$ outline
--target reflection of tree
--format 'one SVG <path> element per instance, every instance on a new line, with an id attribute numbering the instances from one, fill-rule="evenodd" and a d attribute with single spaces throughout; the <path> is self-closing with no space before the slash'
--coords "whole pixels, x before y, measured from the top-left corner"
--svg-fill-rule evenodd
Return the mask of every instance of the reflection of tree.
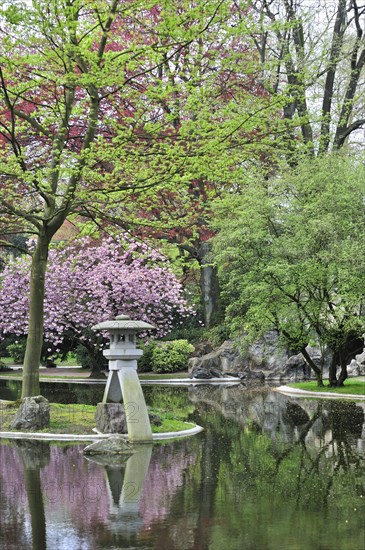
<path id="1" fill-rule="evenodd" d="M 317 547 L 332 548 L 341 534 L 346 539 L 345 549 L 361 548 L 363 499 L 359 497 L 364 491 L 357 492 L 365 472 L 363 459 L 357 446 L 364 421 L 364 411 L 355 403 L 327 401 L 294 400 L 280 394 L 245 390 L 238 388 L 211 390 L 201 387 L 190 391 L 190 397 L 205 417 L 201 424 L 213 434 L 213 439 L 219 447 L 225 447 L 225 452 L 213 453 L 212 460 L 219 469 L 219 477 L 215 493 L 209 497 L 213 501 L 212 514 L 200 527 L 199 540 L 211 541 L 212 533 L 210 526 L 214 524 L 214 542 L 208 546 L 213 549 L 227 547 L 235 541 L 238 547 L 277 548 L 287 535 L 297 541 L 294 524 L 301 527 L 299 548 L 312 547 L 314 533 L 325 533 L 326 540 Z M 351 529 L 344 519 L 351 518 Z M 224 440 L 228 432 L 230 445 Z M 192 544 L 189 548 L 201 548 Z M 265 528 L 270 524 L 270 532 Z"/>
<path id="2" fill-rule="evenodd" d="M 20 381 L 14 380 L 0 380 L 0 387 L 1 399 L 5 400 L 14 401 L 20 397 L 21 389 Z"/>
<path id="3" fill-rule="evenodd" d="M 68 404 L 72 404 L 77 403 L 81 404 L 85 403 L 95 405 L 101 401 L 105 387 L 105 383 L 98 384 L 82 383 L 63 383 L 59 382 L 55 383 L 45 382 L 41 384 L 41 389 L 42 395 L 47 396 L 47 398 L 53 402 Z"/>
<path id="4" fill-rule="evenodd" d="M 356 446 L 357 440 L 361 438 L 364 421 L 364 410 L 355 403 L 342 401 L 298 401 L 278 393 L 258 390 L 252 392 L 240 387 L 224 388 L 201 386 L 190 390 L 190 397 L 201 411 L 205 408 L 204 427 L 214 429 L 217 442 L 222 436 L 222 421 L 218 421 L 213 411 L 217 411 L 232 422 L 232 431 L 240 426 L 242 430 L 239 435 L 240 442 L 235 444 L 230 451 L 231 464 L 223 465 L 222 478 L 227 490 L 232 483 L 246 487 L 259 480 L 259 484 L 268 483 L 287 494 L 291 492 L 296 498 L 298 504 L 314 499 L 326 504 L 332 489 L 337 491 L 343 474 L 352 479 L 354 471 L 364 467 L 363 460 Z M 211 424 L 214 417 L 214 428 Z"/>
<path id="5" fill-rule="evenodd" d="M 186 392 L 181 392 L 181 388 L 177 387 L 145 386 L 143 390 L 148 405 L 155 409 L 161 409 L 174 415 L 180 418 L 185 418 L 194 411 L 195 407 L 187 401 Z"/>
<path id="6" fill-rule="evenodd" d="M 281 477 L 285 479 L 285 470 L 296 471 L 296 476 L 290 476 L 297 481 L 293 487 L 293 492 L 296 496 L 297 505 L 314 500 L 320 505 L 327 506 L 332 489 L 338 493 L 341 482 L 344 478 L 353 482 L 356 472 L 364 471 L 364 461 L 356 447 L 356 439 L 361 438 L 364 415 L 362 408 L 353 403 L 338 401 L 318 402 L 307 421 L 300 424 L 298 438 L 289 444 L 272 446 L 271 451 L 275 460 L 275 467 L 272 472 L 274 480 Z M 290 410 L 298 414 L 298 405 L 289 404 L 286 411 L 286 416 Z M 303 408 L 301 418 L 305 419 L 306 412 Z M 291 486 L 288 482 L 287 489 Z"/>
<path id="7" fill-rule="evenodd" d="M 102 400 L 103 393 L 105 388 L 105 383 L 90 384 L 90 382 L 84 383 L 41 382 L 40 386 L 42 395 L 53 402 L 66 404 L 85 403 L 95 405 Z M 21 393 L 21 379 L 17 380 L 1 380 L 0 385 L 1 399 L 11 400 L 15 400 L 19 398 Z"/>
<path id="8" fill-rule="evenodd" d="M 98 547 L 173 548 L 177 550 L 211 550 L 251 548 L 280 548 L 285 537 L 293 537 L 293 548 L 313 548 L 313 537 L 322 534 L 326 538 L 318 541 L 318 548 L 335 548 L 339 537 L 346 541 L 345 550 L 361 548 L 362 511 L 364 487 L 360 488 L 365 471 L 359 442 L 365 413 L 359 404 L 339 401 L 294 400 L 275 392 L 217 388 L 205 391 L 200 386 L 194 394 L 183 389 L 163 395 L 173 410 L 182 408 L 185 399 L 197 422 L 206 428 L 198 436 L 153 447 L 151 459 L 138 506 L 133 501 L 135 522 L 129 531 L 119 529 L 120 510 L 122 489 L 125 478 L 125 466 L 116 471 L 109 467 L 105 478 L 105 468 L 85 460 L 77 446 L 62 448 L 51 445 L 49 465 L 40 465 L 49 547 L 56 548 L 64 539 L 59 526 L 68 523 L 70 532 L 80 547 Z M 9 547 L 32 547 L 26 532 L 27 515 L 12 513 L 10 483 L 20 482 L 21 495 L 14 501 L 27 503 L 23 480 L 24 449 L 16 451 L 13 444 L 8 446 L 0 445 L 0 487 L 4 483 L 6 492 L 4 501 L 8 516 L 0 519 L 8 533 L 0 533 L 0 545 L 7 541 Z M 128 490 L 134 491 L 135 474 L 128 481 Z M 153 400 L 158 405 L 160 395 L 154 389 Z M 8 531 L 11 520 L 15 534 Z M 119 508 L 111 510 L 111 501 Z M 33 480 L 31 487 L 36 488 L 37 480 Z M 344 523 L 349 517 L 351 526 Z"/>
<path id="9" fill-rule="evenodd" d="M 8 445 L 0 444 L 0 506 L 1 512 L 0 519 L 1 523 L 0 536 L 0 548 L 25 548 L 29 547 L 29 540 L 25 530 L 26 518 L 24 507 L 19 504 L 25 502 L 23 475 L 23 469 L 18 454 L 12 446 Z"/>
<path id="10" fill-rule="evenodd" d="M 353 504 L 356 493 L 354 486 L 362 474 L 360 457 L 356 450 L 355 440 L 360 434 L 363 413 L 356 404 L 346 403 L 336 411 L 337 402 L 298 401 L 268 390 L 251 392 L 244 388 L 198 387 L 187 394 L 184 390 L 165 392 L 166 388 L 154 388 L 153 395 L 154 403 L 169 402 L 172 411 L 183 408 L 185 399 L 193 400 L 193 419 L 205 427 L 204 432 L 196 437 L 154 448 L 140 504 L 140 512 L 144 519 L 144 528 L 139 534 L 139 539 L 144 541 L 147 547 L 198 550 L 224 548 L 276 548 L 265 529 L 258 529 L 260 513 L 264 521 L 279 520 L 273 528 L 278 540 L 282 540 L 284 526 L 289 528 L 293 522 L 289 514 L 297 514 L 303 518 L 306 541 L 309 545 L 313 532 L 313 520 L 324 533 L 328 520 L 324 510 L 336 508 L 336 516 L 346 512 L 349 503 Z M 357 466 L 350 461 L 348 467 L 335 470 L 339 460 L 338 441 L 349 446 L 359 461 Z M 355 529 L 360 523 L 361 505 L 359 501 L 352 533 L 345 532 L 349 539 L 348 548 L 357 548 L 359 537 Z M 330 532 L 324 548 L 334 547 Z M 255 537 L 246 545 L 245 530 L 248 536 Z M 236 537 L 237 546 L 229 546 Z M 338 413 L 343 421 L 339 425 Z"/>
<path id="11" fill-rule="evenodd" d="M 361 467 L 365 466 L 364 461 L 364 457 L 361 457 L 354 445 L 354 438 L 360 439 L 362 434 L 362 427 L 364 423 L 364 411 L 355 403 L 339 401 L 330 401 L 325 404 L 318 402 L 317 409 L 310 422 L 312 426 L 307 426 L 301 436 L 300 441 L 303 451 L 307 453 L 308 459 L 310 466 L 306 471 L 306 475 L 313 475 L 320 476 L 323 462 L 330 463 L 331 467 L 325 484 L 322 493 L 322 497 L 323 505 L 327 503 L 336 478 L 342 471 L 351 473 L 354 467 L 359 471 Z M 324 428 L 326 434 L 330 437 L 324 438 L 323 443 L 316 457 L 312 460 L 306 448 L 305 438 L 315 421 L 324 418 Z M 298 495 L 300 494 L 300 490 L 303 484 L 298 484 Z M 302 464 L 304 467 L 304 460 Z"/>
<path id="12" fill-rule="evenodd" d="M 16 445 L 24 466 L 24 481 L 31 520 L 32 534 L 32 548 L 35 550 L 41 550 L 46 549 L 46 523 L 40 476 L 40 469 L 44 467 L 49 461 L 50 457 L 49 444 L 33 441 L 27 441 L 17 440 Z"/>

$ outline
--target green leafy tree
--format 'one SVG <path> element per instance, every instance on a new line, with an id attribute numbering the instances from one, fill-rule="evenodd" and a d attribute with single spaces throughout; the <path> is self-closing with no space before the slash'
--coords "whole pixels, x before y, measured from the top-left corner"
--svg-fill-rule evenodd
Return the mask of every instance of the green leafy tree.
<path id="1" fill-rule="evenodd" d="M 294 351 L 301 352 L 315 373 L 319 385 L 322 385 L 322 371 L 311 359 L 306 350 L 307 345 L 314 340 L 332 351 L 333 357 L 330 379 L 331 385 L 342 385 L 347 376 L 346 366 L 351 353 L 355 353 L 357 340 L 364 331 L 365 269 L 364 243 L 365 239 L 365 220 L 363 166 L 343 156 L 335 155 L 302 162 L 295 171 L 289 171 L 272 180 L 261 179 L 255 187 L 248 187 L 244 195 L 228 197 L 217 209 L 219 234 L 216 240 L 216 248 L 227 304 L 227 315 L 234 333 L 246 333 L 251 340 L 269 330 L 277 330 L 285 343 Z M 337 380 L 336 365 L 341 366 L 341 374 Z"/>
<path id="2" fill-rule="evenodd" d="M 39 362 L 42 344 L 44 317 L 44 285 L 50 242 L 65 220 L 75 215 L 92 217 L 98 223 L 101 211 L 110 218 L 117 204 L 134 199 L 134 193 L 144 191 L 151 194 L 165 185 L 184 186 L 183 169 L 187 154 L 186 144 L 189 134 L 185 128 L 175 128 L 172 120 L 160 119 L 161 104 L 169 89 L 149 87 L 147 76 L 157 72 L 161 64 L 190 44 L 197 42 L 227 4 L 223 1 L 189 3 L 164 0 L 156 6 L 142 1 L 126 2 L 122 0 L 51 0 L 46 3 L 35 0 L 23 5 L 15 3 L 0 13 L 0 232 L 4 246 L 12 245 L 10 235 L 21 233 L 35 238 L 34 247 L 29 252 L 32 256 L 29 325 L 23 373 L 22 397 L 39 393 Z M 196 25 L 188 24 L 192 18 Z M 124 215 L 118 210 L 118 218 Z"/>

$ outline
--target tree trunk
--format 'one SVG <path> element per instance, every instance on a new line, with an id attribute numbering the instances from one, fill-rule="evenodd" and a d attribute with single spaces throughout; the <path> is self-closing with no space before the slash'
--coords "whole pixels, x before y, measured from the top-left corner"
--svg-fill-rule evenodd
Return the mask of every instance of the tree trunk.
<path id="1" fill-rule="evenodd" d="M 105 381 L 105 376 L 102 371 L 106 371 L 108 368 L 108 366 L 104 357 L 100 351 L 96 355 L 91 352 L 89 352 L 90 362 L 90 378 L 97 378 L 104 379 Z"/>
<path id="2" fill-rule="evenodd" d="M 350 361 L 355 358 L 358 353 L 361 353 L 364 348 L 364 340 L 362 336 L 361 337 L 355 332 L 350 331 L 346 336 L 341 346 L 337 350 L 333 352 L 333 356 L 330 367 L 329 378 L 330 386 L 335 387 L 342 387 L 345 381 L 348 377 L 347 366 Z M 340 367 L 340 373 L 338 379 L 336 373 L 338 364 Z"/>
<path id="3" fill-rule="evenodd" d="M 211 251 L 211 246 L 208 242 L 204 242 L 199 246 L 198 257 L 201 271 L 200 274 L 200 281 L 201 297 L 203 309 L 204 323 L 206 328 L 209 328 L 219 321 L 220 309 L 220 293 L 217 269 L 214 265 L 210 257 Z"/>
<path id="4" fill-rule="evenodd" d="M 333 387 L 337 386 L 337 368 L 338 354 L 337 352 L 333 352 L 329 369 L 329 387 Z"/>
<path id="5" fill-rule="evenodd" d="M 44 309 L 45 277 L 47 266 L 49 240 L 47 237 L 40 235 L 32 258 L 30 289 L 29 316 L 28 335 L 23 368 L 22 391 L 21 398 L 34 396 L 40 394 L 39 375 L 39 367 L 43 340 L 44 320 Z"/>
<path id="6" fill-rule="evenodd" d="M 301 351 L 302 354 L 307 363 L 313 371 L 315 374 L 317 382 L 317 386 L 319 387 L 323 387 L 324 386 L 323 381 L 323 376 L 322 371 L 314 362 L 304 347 Z"/>

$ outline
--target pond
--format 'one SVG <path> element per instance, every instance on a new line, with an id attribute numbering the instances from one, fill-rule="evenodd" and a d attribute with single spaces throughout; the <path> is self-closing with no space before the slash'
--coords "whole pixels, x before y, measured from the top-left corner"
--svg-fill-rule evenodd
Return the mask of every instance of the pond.
<path id="1" fill-rule="evenodd" d="M 195 387 L 143 387 L 148 404 L 187 413 L 188 417 L 204 427 L 204 431 L 195 437 L 142 447 L 123 464 L 102 464 L 86 459 L 81 453 L 83 445 L 57 444 L 29 441 L 0 440 L 0 549 L 102 549 L 217 550 L 309 550 L 363 550 L 365 546 L 364 520 L 365 512 L 365 444 L 364 403 L 325 400 L 293 399 L 266 388 L 249 391 L 241 386 L 224 387 L 204 385 Z M 91 388 L 92 399 L 98 396 L 96 388 Z"/>

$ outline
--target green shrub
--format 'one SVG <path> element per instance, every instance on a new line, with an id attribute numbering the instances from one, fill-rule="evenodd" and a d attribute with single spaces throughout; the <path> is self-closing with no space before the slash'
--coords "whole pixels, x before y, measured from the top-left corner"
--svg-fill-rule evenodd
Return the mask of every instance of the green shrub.
<path id="1" fill-rule="evenodd" d="M 194 346 L 190 344 L 187 340 L 175 340 L 173 341 L 159 342 L 153 347 L 152 351 L 151 364 L 153 372 L 160 373 L 166 373 L 187 370 L 187 365 L 189 357 L 194 350 Z"/>
<path id="2" fill-rule="evenodd" d="M 204 336 L 207 341 L 210 342 L 213 347 L 217 347 L 221 345 L 224 341 L 230 339 L 231 335 L 230 331 L 230 327 L 224 323 L 215 326 L 205 331 Z"/>
<path id="3" fill-rule="evenodd" d="M 0 339 L 0 358 L 2 358 L 9 357 L 8 346 L 18 341 L 19 337 L 14 335 L 15 336 L 7 336 Z"/>
<path id="4" fill-rule="evenodd" d="M 7 351 L 9 355 L 13 360 L 16 364 L 21 364 L 25 361 L 24 360 L 26 345 L 26 340 L 15 343 L 9 344 L 7 347 Z"/>
<path id="5" fill-rule="evenodd" d="M 143 356 L 138 359 L 138 372 L 150 372 L 152 369 L 152 356 L 154 348 L 157 346 L 158 342 L 156 341 L 152 341 L 146 344 L 139 342 L 137 347 L 143 350 Z"/>

